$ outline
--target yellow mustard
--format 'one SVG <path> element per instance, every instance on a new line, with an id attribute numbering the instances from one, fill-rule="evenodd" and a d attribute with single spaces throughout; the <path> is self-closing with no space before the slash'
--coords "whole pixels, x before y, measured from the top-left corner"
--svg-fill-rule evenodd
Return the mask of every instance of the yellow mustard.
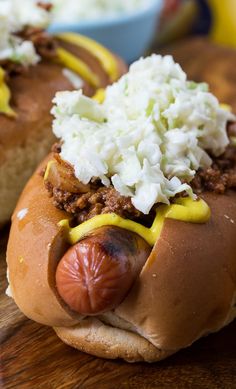
<path id="1" fill-rule="evenodd" d="M 112 53 L 104 47 L 98 43 L 87 37 L 78 34 L 68 33 L 57 34 L 58 38 L 66 42 L 74 44 L 80 46 L 88 51 L 98 59 L 101 65 L 109 76 L 110 80 L 113 82 L 118 79 L 119 75 L 118 64 L 117 66 L 117 61 Z"/>
<path id="2" fill-rule="evenodd" d="M 131 220 L 122 218 L 114 213 L 98 215 L 74 228 L 70 228 L 69 220 L 61 220 L 58 225 L 64 229 L 68 242 L 73 245 L 93 230 L 103 226 L 116 226 L 136 233 L 144 239 L 149 245 L 153 246 L 157 240 L 161 233 L 165 219 L 168 218 L 186 222 L 197 223 L 204 223 L 208 221 L 210 217 L 210 208 L 204 200 L 200 199 L 195 201 L 188 197 L 184 198 L 180 198 L 176 199 L 174 204 L 169 205 L 162 205 L 158 207 L 155 219 L 151 227 L 147 228 L 140 224 Z"/>
<path id="3" fill-rule="evenodd" d="M 105 98 L 105 89 L 101 88 L 99 88 L 96 92 L 92 98 L 98 102 L 100 104 L 102 104 L 104 102 Z"/>
<path id="4" fill-rule="evenodd" d="M 11 108 L 9 104 L 9 103 L 11 96 L 10 90 L 5 82 L 5 71 L 0 66 L 0 113 L 2 113 L 10 117 L 15 117 L 16 115 L 16 114 Z"/>
<path id="5" fill-rule="evenodd" d="M 219 44 L 230 46 L 236 48 L 236 21 L 235 17 L 236 11 L 236 0 L 228 0 L 224 1 L 220 0 L 207 0 L 209 6 L 212 12 L 212 20 L 213 18 L 212 27 L 210 32 L 210 36 L 213 41 Z"/>
<path id="6" fill-rule="evenodd" d="M 226 111 L 231 112 L 232 112 L 232 107 L 230 105 L 223 103 L 222 104 L 221 102 L 220 107 Z"/>
<path id="7" fill-rule="evenodd" d="M 87 64 L 77 57 L 66 50 L 62 48 L 58 48 L 57 51 L 57 57 L 60 63 L 66 67 L 77 73 L 86 81 L 94 87 L 97 88 L 99 87 L 100 83 L 98 76 L 87 66 Z"/>

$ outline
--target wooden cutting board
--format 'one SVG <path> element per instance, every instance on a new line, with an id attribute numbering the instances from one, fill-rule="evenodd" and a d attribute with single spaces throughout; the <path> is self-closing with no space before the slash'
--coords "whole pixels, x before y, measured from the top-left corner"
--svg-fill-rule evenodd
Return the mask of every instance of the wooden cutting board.
<path id="1" fill-rule="evenodd" d="M 22 389 L 69 389 L 73 388 L 90 389 L 127 389 L 132 388 L 149 389 L 232 389 L 236 388 L 236 321 L 220 332 L 200 340 L 191 347 L 180 352 L 164 361 L 150 365 L 145 363 L 129 364 L 122 361 L 109 361 L 93 357 L 77 351 L 63 344 L 56 336 L 52 329 L 40 325 L 29 320 L 20 313 L 12 300 L 5 295 L 6 279 L 5 251 L 8 232 L 7 228 L 1 235 L 0 244 L 0 331 L 1 362 L 0 389 L 7 389 L 13 388 Z M 173 53 L 192 79 L 199 81 L 204 80 L 209 82 L 213 90 L 222 101 L 233 104 L 236 112 L 236 52 L 225 49 L 219 49 L 202 40 L 193 40 L 165 49 L 165 53 Z"/>

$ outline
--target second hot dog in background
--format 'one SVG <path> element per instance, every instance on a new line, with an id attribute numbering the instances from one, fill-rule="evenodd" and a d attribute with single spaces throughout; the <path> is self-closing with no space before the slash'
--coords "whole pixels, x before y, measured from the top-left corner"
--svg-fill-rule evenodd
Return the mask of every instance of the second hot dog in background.
<path id="1" fill-rule="evenodd" d="M 172 58 L 153 55 L 132 65 L 128 74 L 106 90 L 101 104 L 83 95 L 80 91 L 59 93 L 54 100 L 54 119 L 53 130 L 59 141 L 51 155 L 42 164 L 28 183 L 15 210 L 8 248 L 9 283 L 12 295 L 19 308 L 29 317 L 43 324 L 54 326 L 59 337 L 70 345 L 98 356 L 110 358 L 123 358 L 130 361 L 153 361 L 161 359 L 192 343 L 203 335 L 216 331 L 231 321 L 235 315 L 235 292 L 236 260 L 235 232 L 236 208 L 235 182 L 236 158 L 231 133 L 236 117 L 221 105 L 208 90 L 207 85 L 187 81 L 185 74 Z"/>
<path id="2" fill-rule="evenodd" d="M 52 117 L 50 113 L 53 97 L 57 91 L 82 88 L 85 94 L 91 96 L 95 95 L 97 90 L 104 87 L 119 78 L 126 70 L 125 64 L 101 45 L 87 38 L 73 34 L 62 34 L 58 37 L 47 34 L 46 29 L 50 20 L 50 6 L 37 4 L 30 0 L 19 2 L 14 0 L 0 1 L 1 38 L 0 47 L 0 226 L 9 222 L 18 198 L 25 184 L 38 164 L 48 153 L 52 145 L 55 141 L 55 137 L 51 131 Z"/>

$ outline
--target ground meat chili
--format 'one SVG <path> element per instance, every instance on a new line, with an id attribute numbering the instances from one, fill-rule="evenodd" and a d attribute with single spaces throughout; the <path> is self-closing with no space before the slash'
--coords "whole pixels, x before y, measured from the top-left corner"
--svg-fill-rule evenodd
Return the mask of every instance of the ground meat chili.
<path id="1" fill-rule="evenodd" d="M 54 37 L 50 35 L 41 28 L 30 27 L 26 27 L 23 31 L 15 34 L 18 37 L 24 40 L 31 41 L 33 44 L 37 52 L 43 60 L 51 60 L 56 59 L 57 54 L 56 51 L 58 44 Z M 3 67 L 6 72 L 6 76 L 9 77 L 22 74 L 27 72 L 28 68 L 20 63 L 13 62 L 9 59 L 0 60 L 0 66 Z"/>
<path id="2" fill-rule="evenodd" d="M 90 190 L 90 191 L 84 194 L 77 194 L 62 190 L 58 188 L 52 187 L 50 183 L 46 183 L 46 186 L 50 194 L 53 198 L 53 204 L 58 208 L 64 210 L 69 213 L 75 215 L 77 222 L 81 223 L 99 214 L 109 213 L 113 212 L 125 218 L 129 218 L 136 220 L 142 218 L 142 213 L 135 208 L 131 202 L 131 198 L 122 196 L 112 187 L 106 187 L 102 186 L 99 188 Z"/>
<path id="3" fill-rule="evenodd" d="M 56 49 L 58 45 L 55 38 L 42 29 L 41 28 L 31 27 L 27 27 L 21 32 L 17 34 L 24 40 L 28 40 L 32 42 L 37 52 L 43 59 L 47 59 L 52 60 L 50 59 L 56 58 Z"/>
<path id="4" fill-rule="evenodd" d="M 145 215 L 134 207 L 129 197 L 125 197 L 121 195 L 112 187 L 104 187 L 99 180 L 94 180 L 88 193 L 72 193 L 54 186 L 49 182 L 45 182 L 46 187 L 50 195 L 53 199 L 53 203 L 56 207 L 73 215 L 75 224 L 79 224 L 97 215 L 114 212 L 124 218 L 128 218 L 139 222 L 147 226 L 151 225 L 155 216 L 155 206 L 148 215 Z M 236 147 L 233 145 L 229 145 L 224 154 L 216 158 L 211 155 L 213 162 L 210 168 L 203 169 L 199 169 L 191 183 L 190 183 L 195 193 L 200 194 L 206 191 L 210 191 L 219 194 L 223 194 L 230 189 L 236 190 Z M 229 136 L 236 136 L 236 123 L 229 123 L 228 128 Z M 60 143 L 54 145 L 53 151 L 57 160 L 60 152 Z"/>
<path id="5" fill-rule="evenodd" d="M 46 3 L 39 1 L 37 3 L 38 6 L 45 10 L 49 12 L 52 8 L 53 6 L 49 1 L 48 3 L 44 2 Z"/>
<path id="6" fill-rule="evenodd" d="M 228 146 L 228 147 L 223 155 L 217 158 L 213 158 L 213 162 L 212 166 L 206 169 L 199 169 L 196 175 L 191 183 L 191 185 L 195 193 L 199 194 L 205 191 L 211 191 L 219 194 L 223 194 L 229 189 L 236 189 L 236 146 Z"/>

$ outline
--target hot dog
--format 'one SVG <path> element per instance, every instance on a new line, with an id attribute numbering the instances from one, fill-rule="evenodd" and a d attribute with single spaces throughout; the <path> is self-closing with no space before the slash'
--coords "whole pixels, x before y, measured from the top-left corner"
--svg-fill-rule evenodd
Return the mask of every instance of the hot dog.
<path id="1" fill-rule="evenodd" d="M 58 150 L 43 161 L 24 189 L 13 216 L 7 254 L 10 288 L 15 302 L 28 317 L 41 323 L 53 326 L 59 337 L 69 345 L 98 356 L 109 358 L 122 358 L 129 361 L 158 361 L 191 344 L 202 336 L 218 330 L 235 318 L 236 253 L 236 194 L 235 189 L 236 153 L 231 131 L 236 117 L 221 107 L 215 98 L 206 90 L 206 86 L 187 82 L 181 69 L 168 57 L 152 56 L 133 65 L 128 74 L 106 90 L 105 102 L 100 105 L 84 98 L 80 91 L 72 95 L 68 92 L 57 95 L 55 101 L 53 130 L 61 141 Z M 143 99 L 144 81 L 151 98 Z"/>
<path id="2" fill-rule="evenodd" d="M 83 292 L 86 298 L 88 288 L 91 293 L 94 287 L 94 296 L 98 303 L 107 304 L 101 308 L 97 303 L 93 309 L 99 307 L 99 313 L 119 303 L 127 293 L 136 279 L 152 248 L 144 240 L 134 233 L 120 229 L 104 227 L 94 232 L 77 244 L 82 246 L 81 251 L 92 250 L 91 265 L 87 263 L 87 269 L 81 261 L 81 272 L 91 279 L 91 284 L 87 284 L 85 288 L 81 290 L 78 268 L 74 278 L 77 257 L 74 264 L 73 252 L 76 246 L 69 246 L 62 229 L 57 223 L 68 215 L 52 206 L 52 202 L 42 182 L 41 171 L 51 157 L 48 157 L 37 170 L 28 183 L 14 213 L 11 234 L 16 235 L 15 243 L 9 239 L 8 252 L 9 277 L 14 269 L 17 275 L 11 283 L 11 289 L 15 300 L 25 314 L 32 319 L 44 324 L 57 326 L 60 321 L 66 325 L 71 325 L 75 324 L 74 318 L 79 318 L 88 314 L 97 314 L 93 312 L 88 299 L 82 302 L 84 309 L 74 309 L 70 299 L 79 298 Z M 32 227 L 36 234 L 37 238 L 33 247 L 29 246 L 30 240 L 29 231 Z M 74 280 L 75 284 L 69 287 L 69 302 L 66 301 L 66 283 L 71 284 Z M 107 279 L 107 296 L 99 288 Z M 100 271 L 101 273 L 94 285 L 94 276 Z M 23 218 L 18 217 L 24 209 L 26 214 Z M 29 206 L 33 194 L 34 205 Z M 11 259 L 19 258 L 14 265 Z M 44 305 L 47 298 L 48 310 Z M 68 264 L 72 254 L 72 264 Z M 107 270 L 108 274 L 102 273 L 103 269 Z M 37 278 L 33 286 L 31 280 Z M 37 220 L 41 220 L 41 228 Z M 94 255 L 94 247 L 98 256 Z M 121 290 L 116 288 L 122 284 Z M 30 287 L 31 293 L 27 296 Z M 28 246 L 30 250 L 24 250 Z M 49 281 L 45 283 L 45 277 Z M 53 311 L 49 313 L 53 305 Z M 88 262 L 90 257 L 86 256 Z"/>
<path id="3" fill-rule="evenodd" d="M 117 79 L 127 69 L 122 61 L 107 50 L 92 40 L 73 34 L 63 34 L 58 37 L 47 34 L 44 30 L 50 20 L 50 12 L 28 0 L 23 4 L 10 0 L 5 4 L 0 4 L 1 30 L 0 65 L 0 194 L 0 226 L 9 221 L 20 193 L 32 173 L 41 160 L 47 155 L 55 140 L 51 130 L 52 117 L 50 113 L 53 97 L 57 91 L 66 90 L 74 90 L 82 87 L 85 94 L 89 96 L 96 96 L 96 91 Z"/>
<path id="4" fill-rule="evenodd" d="M 144 240 L 134 233 L 115 227 L 102 227 L 86 238 L 81 240 L 67 251 L 57 266 L 56 275 L 56 285 L 59 294 L 71 309 L 83 315 L 96 315 L 113 309 L 118 306 L 127 294 L 140 272 L 150 253 L 151 248 Z"/>

